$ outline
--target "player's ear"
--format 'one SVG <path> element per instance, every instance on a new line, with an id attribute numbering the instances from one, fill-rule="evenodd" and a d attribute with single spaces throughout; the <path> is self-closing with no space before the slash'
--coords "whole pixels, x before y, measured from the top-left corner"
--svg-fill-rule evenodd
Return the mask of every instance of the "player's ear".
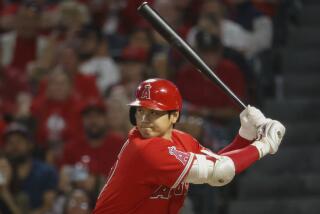
<path id="1" fill-rule="evenodd" d="M 170 113 L 170 120 L 171 120 L 173 124 L 177 123 L 178 120 L 180 115 L 179 111 L 173 111 L 171 112 Z"/>

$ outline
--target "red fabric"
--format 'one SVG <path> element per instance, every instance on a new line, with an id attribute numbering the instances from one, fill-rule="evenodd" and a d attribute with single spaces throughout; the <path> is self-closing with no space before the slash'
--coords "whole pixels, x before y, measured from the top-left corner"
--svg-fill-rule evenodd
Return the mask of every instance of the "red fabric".
<path id="1" fill-rule="evenodd" d="M 27 63 L 36 59 L 37 43 L 37 38 L 22 38 L 17 35 L 15 49 L 14 47 L 13 57 L 11 65 L 14 67 L 21 68 L 24 73 Z"/>
<path id="2" fill-rule="evenodd" d="M 18 10 L 20 4 L 18 3 L 10 3 L 12 4 L 8 4 L 4 5 L 1 11 L 0 16 L 14 15 Z"/>
<path id="3" fill-rule="evenodd" d="M 0 119 L 0 149 L 2 147 L 3 143 L 3 134 L 6 127 L 6 124 L 4 120 Z"/>
<path id="4" fill-rule="evenodd" d="M 118 157 L 118 159 L 110 173 L 108 180 L 101 192 L 96 204 L 94 214 L 106 213 L 113 214 L 132 213 L 136 214 L 151 213 L 159 214 L 166 213 L 177 214 L 183 203 L 189 184 L 181 182 L 188 173 L 194 160 L 191 153 L 200 153 L 203 148 L 194 138 L 187 134 L 176 130 L 173 131 L 171 141 L 160 138 L 143 139 L 135 127 L 129 134 L 129 139 L 124 146 Z M 230 157 L 234 161 L 236 173 L 239 173 L 250 166 L 259 159 L 259 155 L 258 150 L 253 146 L 249 145 L 239 149 L 220 154 Z M 238 147 L 233 145 L 247 145 L 249 142 L 237 135 L 232 144 L 234 149 Z M 215 158 L 209 158 L 210 160 L 215 161 Z"/>
<path id="5" fill-rule="evenodd" d="M 7 114 L 11 115 L 15 113 L 16 111 L 16 106 L 14 101 L 11 101 L 11 99 L 6 99 L 2 97 L 0 101 L 0 113 L 3 114 Z M 0 96 L 2 96 L 1 94 Z"/>
<path id="6" fill-rule="evenodd" d="M 145 63 L 147 61 L 149 57 L 149 52 L 144 48 L 138 47 L 126 46 L 122 51 L 121 55 L 121 59 L 125 61 L 133 61 Z"/>
<path id="7" fill-rule="evenodd" d="M 176 130 L 173 130 L 172 141 L 166 140 L 162 138 L 157 138 L 143 139 L 137 130 L 133 129 L 130 133 L 129 138 L 121 152 L 110 176 L 97 201 L 95 209 L 93 213 L 98 214 L 102 213 L 115 214 L 128 214 L 132 213 L 139 214 L 151 213 L 156 214 L 170 213 L 174 214 L 177 213 L 183 204 L 188 188 L 188 184 L 181 182 L 188 172 L 193 161 L 192 155 L 189 152 L 199 153 L 201 147 L 198 142 L 189 135 Z"/>
<path id="8" fill-rule="evenodd" d="M 0 112 L 5 113 L 14 114 L 16 110 L 16 99 L 17 95 L 21 92 L 29 92 L 31 91 L 27 76 L 23 70 L 15 67 L 8 66 L 1 71 L 0 72 L 2 72 L 0 83 L 0 98 L 1 96 L 0 103 Z"/>
<path id="9" fill-rule="evenodd" d="M 278 3 L 264 2 L 256 1 L 258 0 L 253 0 L 253 4 L 258 10 L 264 14 L 269 16 L 272 17 L 277 14 L 276 13 L 278 8 Z"/>
<path id="10" fill-rule="evenodd" d="M 94 76 L 81 74 L 82 73 L 76 73 L 74 76 L 73 82 L 74 84 L 74 88 L 73 95 L 79 99 L 80 99 L 101 98 L 100 93 L 96 84 L 96 79 Z M 40 83 L 38 93 L 39 96 L 44 96 L 47 88 L 48 81 L 47 79 L 43 79 Z"/>
<path id="11" fill-rule="evenodd" d="M 215 108 L 231 107 L 237 109 L 237 105 L 232 101 L 228 95 L 214 83 L 190 65 L 187 65 L 177 72 L 176 76 L 175 81 L 181 93 L 183 98 L 187 101 L 197 106 Z M 244 76 L 239 68 L 235 64 L 230 61 L 226 59 L 222 59 L 219 63 L 214 69 L 215 74 L 240 98 L 243 99 L 246 97 L 246 93 L 245 81 Z"/>
<path id="12" fill-rule="evenodd" d="M 137 9 L 141 4 L 141 3 L 146 1 L 144 0 L 129 0 L 131 1 L 126 1 L 126 6 L 121 12 L 120 16 L 119 31 L 122 33 L 128 33 L 135 29 L 133 28 L 138 25 L 139 26 L 144 25 L 145 21 L 142 16 L 137 13 Z M 153 4 L 154 0 L 147 0 L 147 1 L 151 6 Z"/>
<path id="13" fill-rule="evenodd" d="M 259 154 L 258 149 L 254 146 L 250 145 L 243 148 L 236 150 L 231 151 L 224 153 L 219 154 L 230 157 L 233 160 L 235 167 L 236 174 L 238 174 L 245 170 L 246 169 L 258 160 L 259 160 Z"/>
<path id="14" fill-rule="evenodd" d="M 232 142 L 232 143 L 222 149 L 217 153 L 220 154 L 235 150 L 243 148 L 251 144 L 252 142 L 253 141 L 249 141 L 244 138 L 243 138 L 239 135 L 237 135 L 235 139 Z"/>
<path id="15" fill-rule="evenodd" d="M 232 143 L 227 146 L 223 149 L 216 153 L 223 156 L 227 156 L 231 158 L 235 166 L 236 175 L 240 173 L 246 169 L 258 160 L 259 160 L 259 153 L 256 147 L 255 147 L 251 145 L 251 141 L 249 141 L 243 138 L 239 135 L 237 135 L 232 142 Z M 215 163 L 216 159 L 211 157 L 207 157 L 207 159 L 211 159 Z"/>
<path id="16" fill-rule="evenodd" d="M 34 99 L 31 107 L 31 111 L 33 116 L 37 122 L 37 134 L 36 132 L 37 143 L 38 143 L 46 148 L 48 140 L 55 140 L 59 139 L 64 141 L 68 140 L 70 136 L 74 136 L 78 133 L 80 120 L 78 112 L 79 101 L 75 98 L 71 96 L 67 100 L 59 102 L 50 100 L 43 96 L 39 96 Z"/>
<path id="17" fill-rule="evenodd" d="M 118 135 L 112 134 L 107 134 L 102 145 L 98 147 L 92 147 L 87 141 L 85 137 L 83 137 L 77 141 L 67 144 L 64 149 L 63 155 L 63 159 L 62 164 L 70 164 L 72 165 L 76 163 L 81 161 L 85 156 L 89 157 L 89 161 L 90 162 L 86 163 L 91 173 L 97 175 L 102 175 L 106 177 L 113 165 L 117 158 L 117 156 L 121 149 L 124 143 L 124 139 Z"/>

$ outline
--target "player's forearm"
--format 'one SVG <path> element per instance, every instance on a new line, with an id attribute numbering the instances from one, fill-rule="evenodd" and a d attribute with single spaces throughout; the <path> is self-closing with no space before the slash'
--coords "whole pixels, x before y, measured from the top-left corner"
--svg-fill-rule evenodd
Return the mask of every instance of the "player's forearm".
<path id="1" fill-rule="evenodd" d="M 250 141 L 244 138 L 239 135 L 237 135 L 232 142 L 232 143 L 222 149 L 217 153 L 220 154 L 228 152 L 239 149 L 243 148 L 251 144 L 253 142 L 251 141 Z"/>
<path id="2" fill-rule="evenodd" d="M 222 156 L 227 156 L 231 158 L 235 166 L 235 172 L 236 174 L 240 173 L 246 169 L 258 160 L 259 160 L 259 153 L 258 149 L 254 146 L 250 145 L 247 146 L 240 149 L 230 151 L 222 153 L 219 154 Z"/>

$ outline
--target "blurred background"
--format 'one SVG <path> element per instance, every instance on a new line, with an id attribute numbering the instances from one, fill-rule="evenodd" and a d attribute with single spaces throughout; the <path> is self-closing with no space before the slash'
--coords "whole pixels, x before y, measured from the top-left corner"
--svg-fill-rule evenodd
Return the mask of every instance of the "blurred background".
<path id="1" fill-rule="evenodd" d="M 179 88 L 185 101 L 181 119 L 177 128 L 190 133 L 205 146 L 216 152 L 227 145 L 238 131 L 240 110 L 233 101 L 195 69 L 156 32 L 136 11 L 143 0 L 0 0 L 0 212 L 5 214 L 33 213 L 38 214 L 91 213 L 98 195 L 131 127 L 128 116 L 128 103 L 133 100 L 136 87 L 143 79 L 157 77 L 172 80 Z M 261 214 L 265 213 L 320 214 L 320 148 L 319 143 L 320 112 L 320 76 L 318 72 L 320 68 L 320 0 L 149 0 L 150 4 L 196 51 L 215 72 L 244 102 L 258 107 L 269 117 L 280 120 L 287 126 L 287 133 L 280 150 L 275 156 L 264 158 L 225 187 L 213 188 L 206 185 L 191 186 L 182 214 Z"/>

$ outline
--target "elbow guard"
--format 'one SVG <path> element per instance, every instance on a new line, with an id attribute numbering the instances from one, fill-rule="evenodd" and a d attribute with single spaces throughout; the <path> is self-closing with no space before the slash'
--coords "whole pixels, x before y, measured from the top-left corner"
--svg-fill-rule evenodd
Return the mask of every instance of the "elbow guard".
<path id="1" fill-rule="evenodd" d="M 209 185 L 214 186 L 223 186 L 231 182 L 235 175 L 235 167 L 233 162 L 232 159 L 226 156 L 220 156 L 220 158 L 215 161 L 213 170 L 212 177 L 208 183 Z"/>
<path id="2" fill-rule="evenodd" d="M 207 183 L 212 186 L 223 186 L 227 184 L 232 181 L 232 180 L 235 175 L 235 167 L 232 159 L 226 156 L 222 156 L 213 154 L 215 156 L 211 156 L 206 155 L 196 154 L 196 159 L 193 164 L 186 178 L 186 181 L 192 183 L 196 184 L 200 184 Z"/>

